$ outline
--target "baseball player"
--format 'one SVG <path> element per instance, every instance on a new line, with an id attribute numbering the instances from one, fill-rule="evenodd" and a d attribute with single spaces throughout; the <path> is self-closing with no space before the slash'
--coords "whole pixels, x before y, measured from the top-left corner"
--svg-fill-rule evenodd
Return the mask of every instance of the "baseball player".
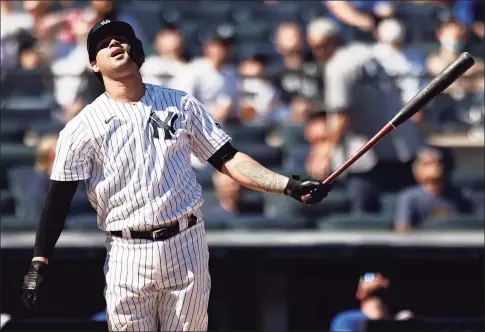
<path id="1" fill-rule="evenodd" d="M 164 331 L 205 331 L 208 325 L 207 311 L 211 281 L 208 269 L 208 250 L 200 208 L 202 204 L 201 187 L 197 182 L 189 161 L 191 152 L 202 162 L 208 161 L 211 165 L 245 187 L 272 194 L 286 195 L 308 205 L 316 204 L 326 197 L 332 187 L 312 179 L 300 181 L 296 176 L 290 179 L 265 168 L 249 156 L 236 150 L 230 143 L 230 138 L 213 119 L 198 100 L 184 92 L 143 83 L 139 71 L 144 61 L 144 51 L 131 26 L 124 22 L 107 20 L 96 24 L 89 33 L 87 46 L 92 69 L 105 86 L 105 93 L 83 109 L 60 133 L 51 179 L 37 231 L 33 258 L 22 286 L 23 300 L 28 307 L 36 306 L 38 292 L 53 249 L 62 231 L 71 201 L 79 181 L 85 181 L 90 202 L 97 212 L 97 222 L 100 229 L 106 233 L 107 256 L 104 267 L 106 283 L 105 294 L 109 331 L 155 331 L 157 327 Z"/>

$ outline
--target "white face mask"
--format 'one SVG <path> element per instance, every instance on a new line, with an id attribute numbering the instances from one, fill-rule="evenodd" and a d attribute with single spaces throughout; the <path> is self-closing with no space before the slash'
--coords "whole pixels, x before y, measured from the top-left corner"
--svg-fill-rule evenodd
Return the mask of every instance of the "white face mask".
<path id="1" fill-rule="evenodd" d="M 453 52 L 458 52 L 462 51 L 465 45 L 464 43 L 448 38 L 442 38 L 440 41 L 442 47 L 443 47 Z"/>

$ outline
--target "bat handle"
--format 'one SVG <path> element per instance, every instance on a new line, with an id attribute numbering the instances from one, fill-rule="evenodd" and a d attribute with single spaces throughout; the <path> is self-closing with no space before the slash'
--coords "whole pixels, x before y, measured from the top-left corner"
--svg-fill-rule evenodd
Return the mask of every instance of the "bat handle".
<path id="1" fill-rule="evenodd" d="M 336 178 L 340 175 L 346 170 L 360 158 L 369 150 L 377 144 L 382 138 L 395 129 L 395 125 L 388 123 L 375 135 L 366 143 L 358 150 L 344 163 L 336 170 L 327 177 L 323 182 L 325 184 L 329 184 L 335 181 Z"/>

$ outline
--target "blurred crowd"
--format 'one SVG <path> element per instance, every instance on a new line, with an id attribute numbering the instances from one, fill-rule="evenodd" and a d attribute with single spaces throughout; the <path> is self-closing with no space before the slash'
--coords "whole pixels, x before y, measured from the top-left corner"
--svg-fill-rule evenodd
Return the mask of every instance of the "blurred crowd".
<path id="1" fill-rule="evenodd" d="M 378 225 L 405 232 L 431 220 L 461 216 L 483 216 L 483 173 L 471 188 L 451 178 L 455 171 L 449 151 L 426 144 L 427 131 L 468 130 L 483 131 L 484 99 L 484 64 L 482 59 L 484 31 L 483 2 L 475 0 L 393 1 L 143 1 L 134 0 L 52 1 L 9 1 L 1 0 L 1 51 L 2 91 L 2 130 L 8 126 L 8 140 L 36 150 L 36 164 L 20 167 L 13 161 L 2 185 L 2 213 L 25 219 L 38 217 L 54 156 L 57 132 L 105 89 L 92 73 L 86 49 L 87 34 L 95 23 L 104 19 L 118 19 L 130 23 L 143 43 L 147 57 L 141 71 L 144 81 L 186 91 L 199 99 L 213 116 L 233 137 L 235 146 L 260 158 L 262 163 L 289 174 L 293 172 L 323 179 L 364 142 L 365 134 L 376 131 L 426 84 L 464 50 L 475 55 L 476 65 L 408 123 L 407 128 L 395 134 L 388 144 L 363 158 L 338 183 L 334 199 L 311 216 L 278 200 L 248 193 L 227 177 L 194 160 L 194 167 L 205 191 L 206 220 L 214 220 L 215 227 L 237 227 L 245 222 L 250 227 L 256 223 L 251 218 L 268 217 L 268 225 L 283 227 L 292 214 L 305 216 L 303 221 L 291 227 L 307 227 L 321 217 L 342 214 L 359 216 L 362 225 L 370 213 L 369 227 L 375 227 L 376 215 L 385 215 L 392 223 Z M 364 52 L 372 52 L 377 62 L 370 81 L 358 84 L 351 80 L 350 68 Z M 399 96 L 393 99 L 390 93 L 372 94 L 366 90 L 365 84 L 393 85 Z M 89 214 L 81 187 L 78 199 L 70 213 Z M 40 116 L 40 108 L 48 110 L 46 117 Z M 335 56 L 344 48 L 347 56 Z"/>

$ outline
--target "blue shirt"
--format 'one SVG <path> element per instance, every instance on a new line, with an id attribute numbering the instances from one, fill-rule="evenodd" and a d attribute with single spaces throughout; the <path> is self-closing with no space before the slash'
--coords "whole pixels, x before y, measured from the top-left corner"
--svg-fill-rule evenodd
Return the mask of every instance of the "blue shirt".
<path id="1" fill-rule="evenodd" d="M 431 194 L 425 191 L 420 184 L 411 188 L 403 190 L 398 196 L 396 204 L 396 223 L 402 225 L 409 225 L 416 226 L 428 220 L 450 217 L 462 213 L 464 214 L 472 212 L 472 205 L 470 201 L 459 188 L 452 187 L 448 187 L 443 195 L 437 196 Z"/>
<path id="2" fill-rule="evenodd" d="M 362 322 L 368 319 L 366 315 L 360 310 L 349 310 L 339 313 L 332 319 L 330 327 L 330 332 L 357 332 L 361 330 L 361 326 Z"/>

